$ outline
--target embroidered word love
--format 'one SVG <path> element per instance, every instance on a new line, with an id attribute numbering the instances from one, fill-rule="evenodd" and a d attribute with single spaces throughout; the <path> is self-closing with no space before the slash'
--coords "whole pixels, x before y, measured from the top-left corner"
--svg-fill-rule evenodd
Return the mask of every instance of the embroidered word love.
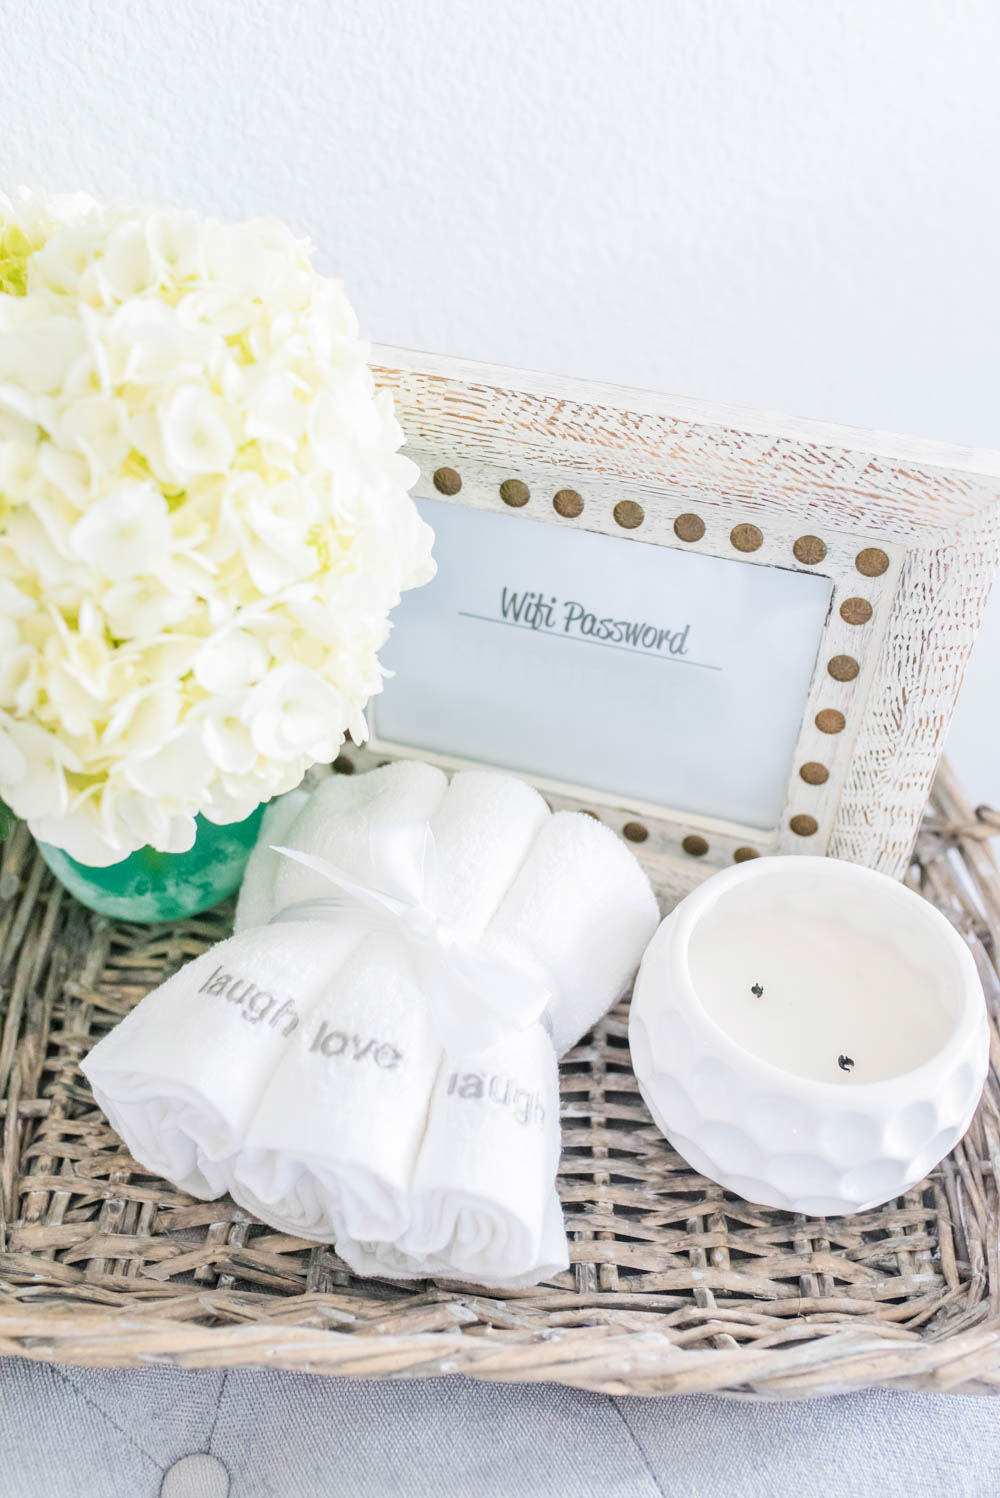
<path id="1" fill-rule="evenodd" d="M 281 1025 L 284 1038 L 290 1036 L 300 1023 L 294 1000 L 287 998 L 280 1002 L 274 994 L 260 989 L 250 980 L 217 966 L 197 992 L 224 997 L 227 1002 L 240 1006 L 242 1018 L 252 1024 L 262 1024 L 265 1020 L 271 1029 Z"/>
<path id="2" fill-rule="evenodd" d="M 310 1052 L 319 1052 L 326 1057 L 344 1057 L 358 1063 L 368 1058 L 379 1068 L 387 1070 L 395 1069 L 403 1059 L 403 1053 L 389 1042 L 379 1041 L 373 1037 L 364 1040 L 357 1035 L 330 1028 L 326 1022 L 321 1022 L 319 1030 L 310 1046 Z"/>

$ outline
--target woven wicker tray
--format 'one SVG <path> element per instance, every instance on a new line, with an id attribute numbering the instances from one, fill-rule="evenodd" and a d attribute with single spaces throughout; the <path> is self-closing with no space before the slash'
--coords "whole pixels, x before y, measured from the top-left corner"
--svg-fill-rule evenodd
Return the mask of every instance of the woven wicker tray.
<path id="1" fill-rule="evenodd" d="M 187 1367 L 258 1365 L 356 1376 L 406 1378 L 456 1372 L 492 1380 L 551 1381 L 615 1393 L 671 1394 L 701 1390 L 798 1398 L 877 1384 L 976 1393 L 1000 1387 L 998 1184 L 1000 1141 L 996 1069 L 968 1137 L 925 1183 L 878 1210 L 849 1218 L 813 1220 L 746 1204 L 692 1172 L 651 1123 L 630 1071 L 624 1002 L 562 1064 L 563 1157 L 559 1184 L 571 1239 L 572 1269 L 543 1287 L 503 1297 L 442 1282 L 406 1287 L 355 1278 L 331 1250 L 273 1232 L 228 1201 L 198 1203 L 136 1166 L 95 1106 L 77 1064 L 89 1047 L 158 981 L 227 931 L 226 909 L 170 928 L 119 926 L 90 915 L 54 885 L 21 827 L 4 848 L 0 877 L 0 974 L 3 1155 L 0 1182 L 0 1350 L 36 1359 L 119 1366 L 166 1361 Z M 1000 878 L 984 839 L 999 826 L 995 812 L 973 815 L 943 766 L 920 837 L 910 881 L 950 915 L 974 947 L 991 1003 L 996 1064 Z"/>

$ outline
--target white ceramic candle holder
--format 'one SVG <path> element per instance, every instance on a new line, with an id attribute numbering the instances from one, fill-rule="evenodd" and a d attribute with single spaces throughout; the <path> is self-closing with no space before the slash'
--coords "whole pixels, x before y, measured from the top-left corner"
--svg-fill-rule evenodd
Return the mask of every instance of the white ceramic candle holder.
<path id="1" fill-rule="evenodd" d="M 917 1184 L 962 1137 L 975 1111 L 988 1066 L 988 1034 L 983 993 L 971 952 L 944 916 L 918 895 L 883 875 L 835 859 L 773 857 L 740 864 L 705 881 L 662 923 L 643 959 L 631 1007 L 630 1047 L 642 1095 L 659 1127 L 690 1166 L 751 1202 L 813 1215 L 843 1215 L 874 1207 Z"/>

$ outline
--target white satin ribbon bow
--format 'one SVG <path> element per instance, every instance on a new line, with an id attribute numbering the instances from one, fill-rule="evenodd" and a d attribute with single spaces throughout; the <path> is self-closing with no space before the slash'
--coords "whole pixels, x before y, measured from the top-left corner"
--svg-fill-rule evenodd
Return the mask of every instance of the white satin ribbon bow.
<path id="1" fill-rule="evenodd" d="M 396 828 L 370 845 L 370 858 L 378 882 L 364 885 L 326 858 L 275 845 L 272 850 L 297 862 L 327 880 L 336 892 L 297 903 L 275 913 L 271 921 L 347 919 L 368 932 L 382 932 L 402 942 L 422 968 L 422 988 L 440 1029 L 442 1044 L 452 1053 L 482 1051 L 508 1033 L 524 1029 L 542 1019 L 551 994 L 543 982 L 519 964 L 488 951 L 483 944 L 446 925 L 426 901 L 427 889 L 433 887 L 435 848 L 431 828 L 412 824 Z"/>

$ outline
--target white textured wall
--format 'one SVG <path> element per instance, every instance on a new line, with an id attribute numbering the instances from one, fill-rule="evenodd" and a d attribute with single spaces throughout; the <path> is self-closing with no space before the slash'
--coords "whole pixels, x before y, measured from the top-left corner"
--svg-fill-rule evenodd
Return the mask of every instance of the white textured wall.
<path id="1" fill-rule="evenodd" d="M 233 216 L 275 211 L 315 238 L 323 266 L 344 275 L 369 335 L 382 341 L 993 447 L 999 446 L 1000 6 L 993 0 L 155 0 L 0 0 L 1 171 L 9 184 L 87 188 L 102 195 L 171 199 Z M 957 717 L 951 748 L 974 798 L 1000 800 L 999 604 L 996 600 Z"/>

